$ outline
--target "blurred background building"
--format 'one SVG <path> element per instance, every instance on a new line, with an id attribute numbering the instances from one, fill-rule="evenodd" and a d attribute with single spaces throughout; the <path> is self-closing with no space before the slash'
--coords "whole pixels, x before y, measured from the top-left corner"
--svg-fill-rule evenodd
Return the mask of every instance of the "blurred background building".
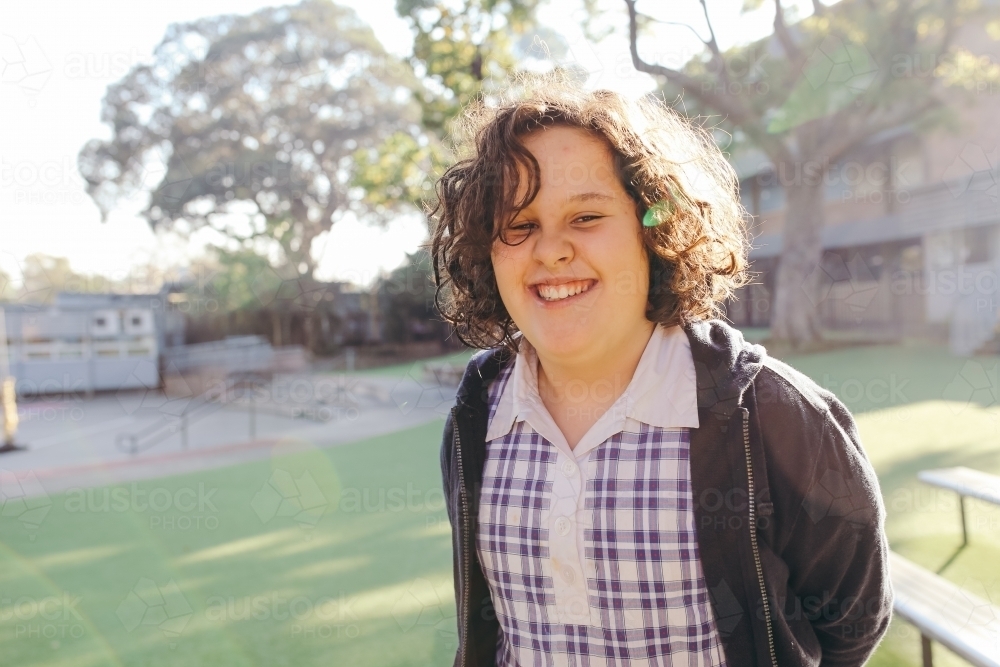
<path id="1" fill-rule="evenodd" d="M 852 331 L 890 339 L 905 335 L 926 335 L 947 338 L 953 353 L 970 354 L 995 340 L 1000 286 L 1000 151 L 1000 85 L 982 81 L 971 98 L 955 95 L 949 106 L 957 122 L 930 132 L 910 123 L 880 132 L 830 168 L 825 178 L 825 226 L 822 232 L 823 255 L 817 304 L 823 326 L 831 330 Z M 738 325 L 756 327 L 769 327 L 777 262 L 782 250 L 782 231 L 787 210 L 784 183 L 807 177 L 808 164 L 775 167 L 760 150 L 748 150 L 734 159 L 744 205 L 755 218 L 753 249 L 750 256 L 759 280 L 743 289 L 738 299 L 729 304 L 728 314 Z M 977 25 L 962 28 L 955 41 L 990 63 L 998 60 L 997 44 Z M 901 75 L 931 78 L 937 63 L 902 56 L 898 61 Z"/>

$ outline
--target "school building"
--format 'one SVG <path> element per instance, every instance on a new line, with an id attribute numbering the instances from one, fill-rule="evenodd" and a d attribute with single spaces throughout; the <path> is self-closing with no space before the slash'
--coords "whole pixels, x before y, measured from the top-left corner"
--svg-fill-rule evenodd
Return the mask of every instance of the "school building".
<path id="1" fill-rule="evenodd" d="M 982 78 L 971 91 L 950 93 L 949 102 L 955 121 L 952 128 L 924 132 L 913 126 L 899 126 L 874 136 L 844 159 L 830 165 L 825 184 L 825 225 L 822 235 L 824 254 L 818 277 L 820 286 L 817 303 L 823 325 L 830 329 L 858 329 L 892 338 L 914 333 L 946 336 L 954 353 L 969 354 L 994 340 L 1000 303 L 1000 127 L 1000 84 Z M 728 307 L 728 316 L 739 326 L 768 327 L 785 212 L 784 184 L 806 177 L 813 165 L 775 166 L 761 153 L 749 152 L 732 161 L 740 178 L 742 203 L 754 217 L 751 262 L 757 278 Z M 990 39 L 980 25 L 963 28 L 957 41 L 983 58 L 983 67 L 1000 62 L 1000 43 Z M 933 68 L 925 63 L 900 61 L 898 76 L 926 77 L 928 86 L 935 82 Z"/>
<path id="2" fill-rule="evenodd" d="M 6 332 L 6 347 L 0 350 L 0 364 L 6 363 L 4 370 L 16 378 L 16 392 L 21 395 L 90 393 L 95 391 L 151 387 L 160 385 L 160 359 L 163 349 L 184 343 L 184 317 L 169 301 L 169 288 L 154 294 L 98 294 L 58 293 L 53 304 L 1 303 L 2 327 Z"/>

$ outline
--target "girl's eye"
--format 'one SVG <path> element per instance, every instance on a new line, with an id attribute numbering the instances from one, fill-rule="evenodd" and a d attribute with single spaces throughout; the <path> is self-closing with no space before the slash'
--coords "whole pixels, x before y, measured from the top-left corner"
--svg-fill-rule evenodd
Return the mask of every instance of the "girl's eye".
<path id="1" fill-rule="evenodd" d="M 509 245 L 516 245 L 526 240 L 528 236 L 536 225 L 531 222 L 519 222 L 512 223 L 502 232 L 501 240 Z"/>
<path id="2" fill-rule="evenodd" d="M 532 230 L 538 227 L 537 223 L 530 221 L 512 222 L 507 228 L 504 235 L 507 239 L 522 240 L 531 233 Z M 574 223 L 589 223 L 602 218 L 606 216 L 596 215 L 581 215 L 573 220 Z"/>
<path id="3" fill-rule="evenodd" d="M 518 223 L 514 223 L 509 226 L 507 230 L 508 234 L 515 237 L 522 237 L 527 235 L 536 225 L 532 222 L 522 222 Z"/>

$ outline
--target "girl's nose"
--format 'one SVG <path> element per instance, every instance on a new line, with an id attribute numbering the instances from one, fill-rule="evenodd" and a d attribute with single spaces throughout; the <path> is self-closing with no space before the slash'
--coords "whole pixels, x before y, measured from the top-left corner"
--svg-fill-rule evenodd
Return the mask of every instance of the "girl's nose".
<path id="1" fill-rule="evenodd" d="M 550 226 L 540 225 L 540 229 L 536 237 L 533 254 L 536 260 L 547 266 L 556 266 L 563 263 L 567 263 L 573 259 L 574 251 L 573 244 L 563 229 L 554 229 Z"/>

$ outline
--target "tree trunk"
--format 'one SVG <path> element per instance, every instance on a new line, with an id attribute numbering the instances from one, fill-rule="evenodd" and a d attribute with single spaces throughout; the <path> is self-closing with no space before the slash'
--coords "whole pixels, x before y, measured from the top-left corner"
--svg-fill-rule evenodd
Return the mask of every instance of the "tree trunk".
<path id="1" fill-rule="evenodd" d="M 818 270 L 822 255 L 821 234 L 824 224 L 824 199 L 825 173 L 818 178 L 811 174 L 807 180 L 799 177 L 783 180 L 787 202 L 782 251 L 778 267 L 772 304 L 772 313 L 770 333 L 773 340 L 791 343 L 795 348 L 820 340 L 821 336 L 818 308 Z"/>
<path id="2" fill-rule="evenodd" d="M 303 323 L 305 347 L 312 353 L 316 353 L 318 352 L 315 333 L 315 321 L 312 315 L 307 313 L 303 317 Z"/>
<path id="3" fill-rule="evenodd" d="M 279 348 L 282 344 L 282 319 L 279 311 L 271 310 L 272 328 L 272 345 Z"/>

